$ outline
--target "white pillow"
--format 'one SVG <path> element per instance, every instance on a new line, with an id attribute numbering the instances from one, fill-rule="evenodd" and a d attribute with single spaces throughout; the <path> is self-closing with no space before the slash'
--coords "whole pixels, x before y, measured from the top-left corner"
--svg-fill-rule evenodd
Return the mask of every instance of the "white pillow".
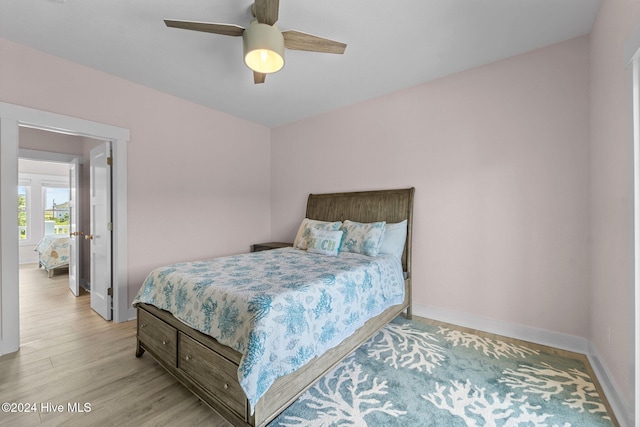
<path id="1" fill-rule="evenodd" d="M 332 256 L 337 256 L 339 251 L 343 235 L 343 230 L 332 231 L 328 230 L 323 230 L 316 228 L 312 228 L 310 232 L 310 237 L 308 243 L 308 247 L 307 251 L 313 253 L 317 253 Z"/>
<path id="2" fill-rule="evenodd" d="M 307 250 L 309 238 L 310 238 L 311 229 L 314 228 L 333 231 L 338 230 L 342 224 L 340 221 L 332 222 L 328 222 L 309 219 L 305 218 L 302 222 L 297 233 L 296 237 L 294 241 L 293 247 L 298 249 Z"/>
<path id="3" fill-rule="evenodd" d="M 385 231 L 385 222 L 361 223 L 347 220 L 341 225 L 345 232 L 342 248 L 342 252 L 351 252 L 371 256 L 377 256 L 379 252 L 380 247 Z"/>
<path id="4" fill-rule="evenodd" d="M 401 260 L 404 249 L 407 233 L 407 220 L 402 221 L 397 223 L 386 224 L 384 236 L 380 247 L 379 254 L 392 254 Z"/>

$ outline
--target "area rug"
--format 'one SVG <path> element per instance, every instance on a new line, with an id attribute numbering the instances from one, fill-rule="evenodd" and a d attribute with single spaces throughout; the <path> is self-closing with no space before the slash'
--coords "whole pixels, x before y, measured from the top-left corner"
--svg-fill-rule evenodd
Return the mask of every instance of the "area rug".
<path id="1" fill-rule="evenodd" d="M 612 426 L 612 421 L 582 359 L 559 356 L 552 351 L 538 350 L 500 340 L 483 337 L 457 329 L 399 318 L 395 319 L 323 378 L 271 423 L 269 427 L 369 426 L 447 426 L 525 426 L 529 427 Z"/>

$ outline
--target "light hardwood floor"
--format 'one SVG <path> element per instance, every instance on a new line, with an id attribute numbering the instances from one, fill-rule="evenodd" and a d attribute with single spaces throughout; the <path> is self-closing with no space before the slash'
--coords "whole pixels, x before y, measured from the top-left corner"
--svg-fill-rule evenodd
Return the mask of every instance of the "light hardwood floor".
<path id="1" fill-rule="evenodd" d="M 135 321 L 117 324 L 105 321 L 90 309 L 90 296 L 85 292 L 76 299 L 68 289 L 68 275 L 58 273 L 48 280 L 46 272 L 32 264 L 20 266 L 20 293 L 21 347 L 19 352 L 0 357 L 0 402 L 35 405 L 36 411 L 21 414 L 0 412 L 0 426 L 68 425 L 73 426 L 232 426 L 228 422 L 199 400 L 162 368 L 146 353 L 140 358 L 135 357 Z M 588 361 L 584 355 L 555 350 L 559 354 L 584 360 L 589 369 Z M 90 405 L 90 411 L 82 413 L 69 411 L 69 405 L 84 408 L 85 403 Z M 483 336 L 505 339 L 478 331 L 447 325 Z M 506 338 L 507 341 L 538 348 L 542 346 Z M 52 412 L 59 405 L 63 406 L 62 412 Z M 445 325 L 439 322 L 422 319 L 426 322 Z M 596 381 L 599 392 L 603 395 Z"/>
<path id="2" fill-rule="evenodd" d="M 0 412 L 0 425 L 15 426 L 52 425 L 89 426 L 193 425 L 230 426 L 226 421 L 200 401 L 163 369 L 146 353 L 140 358 L 135 357 L 135 322 L 117 323 L 107 322 L 90 309 L 90 297 L 86 292 L 76 299 L 68 289 L 68 275 L 56 273 L 50 280 L 44 270 L 38 270 L 35 264 L 20 266 L 20 296 L 21 346 L 19 352 L 0 357 L 0 403 L 36 404 L 36 411 L 28 413 L 12 413 Z M 69 412 L 69 404 L 84 408 L 85 403 L 90 405 L 90 412 Z M 63 405 L 63 412 L 53 412 L 54 406 Z"/>

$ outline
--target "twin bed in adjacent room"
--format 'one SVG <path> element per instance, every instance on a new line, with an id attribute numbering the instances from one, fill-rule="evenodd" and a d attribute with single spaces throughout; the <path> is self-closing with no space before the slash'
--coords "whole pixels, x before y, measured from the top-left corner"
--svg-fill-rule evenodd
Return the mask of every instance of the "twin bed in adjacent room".
<path id="1" fill-rule="evenodd" d="M 69 264 L 69 252 L 70 244 L 68 236 L 61 236 L 52 234 L 50 235 L 46 235 L 39 241 L 34 250 L 38 252 L 39 262 L 39 268 L 44 268 L 47 272 L 49 278 L 53 276 L 54 270 L 58 269 L 59 270 L 68 268 Z"/>
<path id="2" fill-rule="evenodd" d="M 414 188 L 409 189 L 309 195 L 306 216 L 291 247 L 178 264 L 157 268 L 149 274 L 133 302 L 138 311 L 137 357 L 147 351 L 165 368 L 201 399 L 236 426 L 262 426 L 267 424 L 327 372 L 402 311 L 411 317 L 411 237 Z"/>

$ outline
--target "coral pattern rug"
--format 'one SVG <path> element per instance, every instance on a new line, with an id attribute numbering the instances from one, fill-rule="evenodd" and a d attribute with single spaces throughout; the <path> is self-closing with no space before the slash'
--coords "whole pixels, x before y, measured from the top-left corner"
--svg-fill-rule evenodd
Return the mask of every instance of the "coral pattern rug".
<path id="1" fill-rule="evenodd" d="M 586 358 L 560 356 L 550 349 L 534 350 L 535 346 L 528 347 L 416 320 L 410 321 L 399 316 L 330 372 L 271 423 L 269 427 L 320 426 L 524 426 L 531 427 L 610 426 L 614 425 L 587 369 Z"/>

